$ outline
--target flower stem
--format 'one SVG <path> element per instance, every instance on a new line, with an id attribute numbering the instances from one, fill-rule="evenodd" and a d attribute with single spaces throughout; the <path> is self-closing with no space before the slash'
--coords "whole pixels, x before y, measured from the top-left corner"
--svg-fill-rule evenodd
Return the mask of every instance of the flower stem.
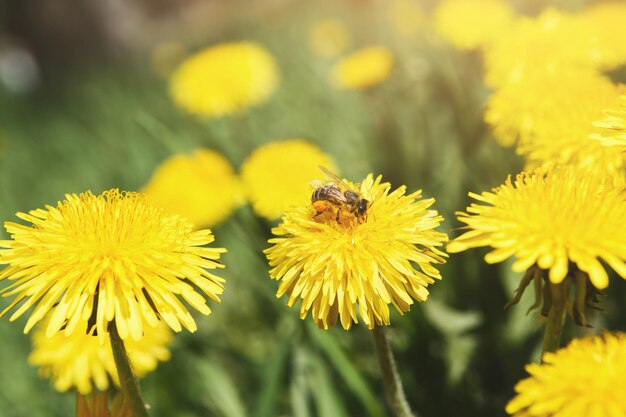
<path id="1" fill-rule="evenodd" d="M 565 294 L 563 294 L 563 286 L 560 284 L 549 283 L 550 288 L 551 302 L 544 331 L 543 352 L 554 352 L 560 348 L 561 340 L 561 335 L 563 326 L 565 309 Z"/>
<path id="2" fill-rule="evenodd" d="M 387 338 L 384 326 L 376 326 L 373 330 L 374 343 L 381 370 L 388 402 L 389 402 L 395 417 L 415 417 L 415 415 L 411 410 L 403 389 L 401 380 L 397 370 L 396 363 Z"/>
<path id="3" fill-rule="evenodd" d="M 133 373 L 123 341 L 120 337 L 116 327 L 115 322 L 111 322 L 109 326 L 110 341 L 117 370 L 123 395 L 127 398 L 131 408 L 133 417 L 149 417 L 142 397 L 140 391 L 138 382 Z"/>

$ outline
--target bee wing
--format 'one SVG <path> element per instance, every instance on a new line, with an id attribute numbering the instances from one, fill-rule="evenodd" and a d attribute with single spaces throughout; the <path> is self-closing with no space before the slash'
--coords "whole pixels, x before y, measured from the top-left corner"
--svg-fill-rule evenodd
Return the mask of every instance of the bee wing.
<path id="1" fill-rule="evenodd" d="M 347 202 L 346 196 L 344 194 L 339 188 L 339 187 L 334 186 L 336 187 L 329 187 L 326 189 L 328 197 L 332 197 L 341 202 Z M 336 185 L 332 183 L 331 183 L 331 185 Z"/>
<path id="2" fill-rule="evenodd" d="M 321 166 L 318 166 L 327 177 L 337 184 L 337 185 L 345 190 L 352 190 L 354 191 L 353 187 L 350 186 L 343 181 L 339 176 L 328 169 L 320 165 Z M 342 199 L 345 200 L 345 197 Z"/>
<path id="3" fill-rule="evenodd" d="M 314 180 L 310 182 L 309 181 L 309 186 L 314 190 L 316 190 L 324 185 L 324 182 L 320 180 Z"/>

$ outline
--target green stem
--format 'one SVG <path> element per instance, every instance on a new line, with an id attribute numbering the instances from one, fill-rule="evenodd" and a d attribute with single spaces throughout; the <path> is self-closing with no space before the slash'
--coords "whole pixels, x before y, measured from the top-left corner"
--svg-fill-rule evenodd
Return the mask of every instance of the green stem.
<path id="1" fill-rule="evenodd" d="M 389 344 L 384 326 L 376 326 L 373 330 L 374 343 L 381 370 L 387 398 L 394 413 L 395 417 L 415 417 L 406 398 L 393 354 Z"/>
<path id="2" fill-rule="evenodd" d="M 548 313 L 547 320 L 545 326 L 543 345 L 543 353 L 557 351 L 560 347 L 562 330 L 564 321 L 565 305 L 565 295 L 563 292 L 563 284 L 555 284 L 551 283 L 546 284 L 550 286 L 551 304 Z"/>
<path id="3" fill-rule="evenodd" d="M 131 408 L 133 417 L 149 417 L 142 397 L 140 391 L 138 382 L 133 373 L 123 341 L 120 337 L 116 327 L 115 322 L 111 322 L 109 326 L 110 341 L 123 395 L 125 396 Z"/>

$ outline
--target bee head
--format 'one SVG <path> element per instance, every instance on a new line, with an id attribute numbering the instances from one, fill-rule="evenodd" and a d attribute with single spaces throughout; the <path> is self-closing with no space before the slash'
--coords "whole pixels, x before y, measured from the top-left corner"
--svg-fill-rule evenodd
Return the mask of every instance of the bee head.
<path id="1" fill-rule="evenodd" d="M 360 216 L 364 215 L 366 213 L 369 203 L 369 201 L 365 199 L 360 199 L 357 205 L 357 214 Z"/>

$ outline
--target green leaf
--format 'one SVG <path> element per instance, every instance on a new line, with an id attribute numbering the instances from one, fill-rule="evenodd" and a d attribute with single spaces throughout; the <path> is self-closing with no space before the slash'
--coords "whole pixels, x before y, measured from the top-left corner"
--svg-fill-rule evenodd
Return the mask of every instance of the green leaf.
<path id="1" fill-rule="evenodd" d="M 229 374 L 223 369 L 222 365 L 208 359 L 196 360 L 198 373 L 203 376 L 204 390 L 207 395 L 223 417 L 246 417 L 247 413 L 244 405 L 233 381 Z"/>
<path id="2" fill-rule="evenodd" d="M 361 402 L 366 409 L 369 416 L 377 417 L 386 415 L 383 407 L 377 400 L 378 396 L 372 391 L 364 378 L 359 371 L 346 354 L 333 336 L 329 332 L 320 330 L 312 324 L 307 321 L 307 328 L 312 338 L 315 342 L 324 352 L 342 378 L 349 389 Z"/>

